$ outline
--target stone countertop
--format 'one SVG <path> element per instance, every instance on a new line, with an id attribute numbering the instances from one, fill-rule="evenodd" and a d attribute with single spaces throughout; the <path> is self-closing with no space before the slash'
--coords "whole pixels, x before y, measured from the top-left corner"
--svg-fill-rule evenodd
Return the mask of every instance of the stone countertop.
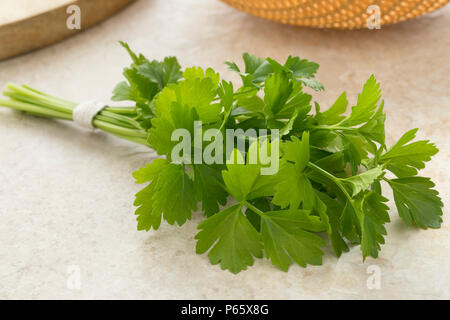
<path id="1" fill-rule="evenodd" d="M 130 173 L 152 160 L 155 154 L 147 149 L 100 133 L 88 133 L 69 123 L 33 117 L 0 108 L 0 299 L 63 299 L 95 298 L 144 299 L 333 299 L 404 298 L 411 299 L 450 299 L 450 229 L 447 206 L 444 210 L 444 222 L 441 229 L 424 231 L 405 226 L 398 216 L 389 192 L 392 222 L 387 225 L 388 235 L 378 259 L 368 259 L 363 264 L 359 247 L 355 247 L 338 259 L 326 248 L 323 266 L 302 268 L 294 265 L 286 274 L 273 267 L 268 260 L 258 259 L 253 267 L 236 275 L 210 264 L 206 255 L 196 255 L 194 237 L 200 214 L 181 228 L 164 225 L 156 232 L 137 232 L 133 206 L 134 194 L 139 190 Z M 433 140 L 441 150 L 422 173 L 434 179 L 445 205 L 449 203 L 450 193 L 449 171 L 450 139 L 450 7 L 420 19 L 377 30 L 349 31 L 322 31 L 285 26 L 246 15 L 215 0 L 140 0 L 113 18 L 75 37 L 42 50 L 0 63 L 0 87 L 8 82 L 25 83 L 56 95 L 77 101 L 94 98 L 108 99 L 115 84 L 122 80 L 121 70 L 130 60 L 116 40 L 124 40 L 149 57 L 159 59 L 167 55 L 177 55 L 183 66 L 197 65 L 214 67 L 224 76 L 237 80 L 222 62 L 226 60 L 239 61 L 242 51 L 282 59 L 290 54 L 317 61 L 321 66 L 317 76 L 328 90 L 315 96 L 320 105 L 327 106 L 345 89 L 353 103 L 365 80 L 373 73 L 381 83 L 385 101 L 387 141 L 389 145 L 409 128 L 420 127 L 418 137 Z M 367 282 L 373 265 L 378 266 L 381 276 L 381 289 L 368 289 Z M 67 282 L 78 267 L 81 275 L 81 289 L 68 289 Z"/>

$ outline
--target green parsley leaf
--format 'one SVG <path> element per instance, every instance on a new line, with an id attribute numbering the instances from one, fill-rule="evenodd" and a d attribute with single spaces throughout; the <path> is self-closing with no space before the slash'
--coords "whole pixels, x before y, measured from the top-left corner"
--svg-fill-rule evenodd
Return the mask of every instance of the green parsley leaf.
<path id="1" fill-rule="evenodd" d="M 309 61 L 305 59 L 300 59 L 299 57 L 295 57 L 289 56 L 286 61 L 284 66 L 290 70 L 292 71 L 294 77 L 297 78 L 301 77 L 308 78 L 314 78 L 315 75 L 319 67 L 319 64 Z"/>
<path id="2" fill-rule="evenodd" d="M 324 226 L 318 218 L 314 216 L 310 216 L 308 211 L 300 210 L 285 210 L 266 212 L 261 216 L 261 233 L 266 255 L 274 265 L 278 266 L 282 270 L 287 271 L 292 261 L 305 268 L 307 263 L 313 265 L 321 265 L 323 253 L 320 247 L 325 246 L 325 242 L 318 236 L 311 232 L 315 232 L 324 231 Z"/>
<path id="3" fill-rule="evenodd" d="M 238 201 L 252 200 L 264 196 L 270 196 L 274 194 L 273 185 L 275 177 L 272 175 L 261 175 L 261 165 L 257 163 L 253 164 L 249 163 L 250 159 L 248 157 L 246 164 L 239 150 L 235 149 L 231 154 L 230 159 L 227 163 L 227 170 L 222 171 L 223 180 L 229 193 Z M 234 159 L 234 163 L 231 163 L 231 159 Z M 257 140 L 254 144 L 260 143 Z"/>
<path id="4" fill-rule="evenodd" d="M 176 141 L 172 141 L 172 133 L 177 129 L 186 129 L 190 134 L 191 139 L 194 135 L 194 121 L 199 120 L 199 117 L 196 111 L 196 108 L 191 108 L 188 106 L 176 101 L 165 102 L 165 89 L 158 98 L 155 103 L 156 109 L 155 111 L 159 113 L 159 116 L 153 118 L 151 122 L 152 126 L 150 130 L 149 141 L 150 145 L 161 155 L 166 155 L 170 161 L 172 149 L 180 142 Z M 187 158 L 185 163 L 192 163 Z"/>
<path id="5" fill-rule="evenodd" d="M 325 90 L 323 84 L 318 81 L 314 79 L 303 78 L 297 79 L 306 86 L 316 91 L 321 91 Z"/>
<path id="6" fill-rule="evenodd" d="M 411 141 L 415 138 L 416 133 L 418 129 L 412 129 L 404 134 L 389 150 L 380 157 L 379 162 L 387 165 L 387 169 L 394 173 L 399 178 L 417 175 L 418 170 L 425 168 L 425 162 L 431 160 L 431 157 L 439 151 L 434 144 L 426 140 L 409 143 Z"/>
<path id="7" fill-rule="evenodd" d="M 316 109 L 316 115 L 315 117 L 319 125 L 331 125 L 336 124 L 340 122 L 345 118 L 342 114 L 346 111 L 348 103 L 347 97 L 345 92 L 343 92 L 329 109 L 321 113 L 318 107 Z"/>
<path id="8" fill-rule="evenodd" d="M 272 65 L 272 67 L 275 73 L 286 72 L 291 76 L 289 77 L 296 81 L 305 85 L 317 91 L 324 90 L 324 88 L 322 84 L 313 78 L 319 66 L 318 64 L 309 61 L 305 59 L 300 59 L 299 57 L 295 57 L 289 56 L 287 60 L 283 66 L 278 62 L 270 58 L 265 59 Z"/>
<path id="9" fill-rule="evenodd" d="M 139 94 L 134 86 L 133 88 L 125 81 L 123 81 L 118 84 L 117 85 L 113 91 L 113 95 L 111 99 L 114 101 L 128 101 L 126 100 L 137 101 L 139 98 Z"/>
<path id="10" fill-rule="evenodd" d="M 123 48 L 124 47 L 132 59 L 134 64 L 136 65 L 140 65 L 146 62 L 148 62 L 148 59 L 144 56 L 141 54 L 137 55 L 133 52 L 128 44 L 122 41 L 119 41 L 119 42 Z"/>
<path id="11" fill-rule="evenodd" d="M 245 269 L 249 266 L 253 265 L 253 257 L 262 258 L 262 245 L 260 241 L 260 235 L 243 214 L 241 209 L 241 205 L 236 204 L 208 218 L 198 225 L 198 229 L 202 230 L 194 237 L 197 241 L 196 250 L 198 254 L 204 253 L 210 249 L 208 255 L 212 264 L 216 264 L 220 263 L 223 270 L 227 269 L 235 274 Z"/>
<path id="12" fill-rule="evenodd" d="M 424 229 L 431 228 L 440 228 L 442 221 L 442 209 L 443 204 L 439 196 L 437 191 L 432 188 L 436 185 L 428 178 L 420 177 L 404 177 L 397 179 L 387 180 L 393 191 L 395 203 L 401 218 L 409 225 L 414 224 Z"/>
<path id="13" fill-rule="evenodd" d="M 265 95 L 264 100 L 265 104 L 264 111 L 269 117 L 274 118 L 277 113 L 280 112 L 285 105 L 293 90 L 292 83 L 284 72 L 280 73 L 275 73 L 271 75 L 267 78 L 266 83 L 264 90 Z"/>
<path id="14" fill-rule="evenodd" d="M 137 184 L 151 181 L 149 185 L 136 194 L 135 206 L 139 207 L 136 211 L 138 218 L 138 230 L 158 229 L 161 221 L 161 214 L 168 223 L 173 225 L 176 221 L 181 227 L 191 216 L 191 212 L 196 210 L 196 201 L 193 181 L 189 177 L 185 172 L 184 166 L 172 164 L 162 159 L 156 159 L 150 164 L 134 173 Z"/>
<path id="15" fill-rule="evenodd" d="M 353 174 L 357 174 L 358 168 L 361 164 L 363 159 L 367 159 L 368 155 L 367 149 L 368 145 L 367 140 L 359 134 L 351 133 L 342 134 L 344 133 L 338 133 L 341 138 L 344 146 L 343 150 L 344 160 L 349 163 Z"/>
<path id="16" fill-rule="evenodd" d="M 352 243 L 361 243 L 361 226 L 356 212 L 359 210 L 360 201 L 356 203 L 356 199 L 351 201 L 347 200 L 343 209 L 340 219 L 342 234 L 347 239 Z"/>
<path id="17" fill-rule="evenodd" d="M 360 242 L 363 259 L 369 256 L 376 258 L 381 248 L 380 244 L 385 244 L 383 235 L 386 235 L 386 230 L 384 224 L 391 221 L 387 212 L 389 207 L 383 203 L 389 201 L 379 194 L 368 190 L 364 195 L 351 201 L 347 201 L 342 214 L 341 219 L 342 232 L 351 242 Z"/>
<path id="18" fill-rule="evenodd" d="M 217 83 L 215 78 L 208 77 L 208 72 L 203 78 L 195 77 L 170 85 L 163 89 L 154 102 L 155 106 L 154 110 L 156 117 L 152 121 L 152 127 L 150 130 L 149 142 L 153 148 L 157 150 L 158 154 L 165 155 L 169 155 L 174 147 L 179 142 L 171 140 L 172 134 L 175 129 L 187 129 L 193 138 L 194 134 L 194 121 L 198 120 L 204 123 L 216 122 L 220 120 L 221 104 L 212 102 L 217 93 Z M 215 77 L 215 74 L 211 76 Z"/>
<path id="19" fill-rule="evenodd" d="M 272 68 L 269 62 L 265 60 L 250 54 L 244 52 L 243 58 L 245 65 L 245 73 L 253 76 L 253 82 L 258 83 L 264 81 L 268 74 L 272 72 Z"/>
<path id="20" fill-rule="evenodd" d="M 204 71 L 201 67 L 191 67 L 186 69 L 183 73 L 183 78 L 186 80 L 193 80 L 198 79 L 202 80 L 206 78 L 206 79 L 210 79 L 211 83 L 212 81 L 212 85 L 215 89 L 218 85 L 220 80 L 220 75 L 213 70 L 212 68 L 208 68 Z"/>
<path id="21" fill-rule="evenodd" d="M 304 131 L 301 142 L 298 138 L 293 136 L 291 141 L 286 142 L 286 149 L 284 157 L 285 162 L 283 163 L 277 176 L 277 181 L 279 181 L 275 186 L 275 193 L 272 202 L 282 208 L 290 207 L 292 209 L 298 209 L 301 203 L 303 208 L 303 209 L 310 210 L 313 208 L 315 197 L 311 183 L 307 177 L 303 172 L 309 161 L 309 133 Z"/>
<path id="22" fill-rule="evenodd" d="M 386 116 L 383 112 L 384 101 L 382 101 L 378 109 L 371 119 L 365 124 L 358 128 L 358 132 L 359 132 L 365 137 L 369 140 L 375 141 L 379 143 L 383 148 L 385 144 L 385 129 L 384 131 Z"/>
<path id="23" fill-rule="evenodd" d="M 167 57 L 161 62 L 155 60 L 143 64 L 138 67 L 138 73 L 143 76 L 150 81 L 159 85 L 159 92 L 166 86 L 171 83 L 176 83 L 182 76 L 181 67 L 175 57 Z"/>
<path id="24" fill-rule="evenodd" d="M 198 199 L 202 202 L 202 209 L 207 217 L 219 212 L 219 204 L 224 205 L 226 204 L 228 193 L 222 188 L 223 181 L 219 170 L 211 166 L 201 164 L 193 165 L 194 175 L 194 187 L 198 195 Z"/>
<path id="25" fill-rule="evenodd" d="M 384 224 L 391 221 L 388 214 L 389 207 L 384 203 L 389 200 L 375 192 L 369 191 L 364 197 L 362 203 L 362 210 L 357 212 L 361 227 L 362 234 L 361 241 L 361 249 L 364 260 L 368 255 L 375 258 L 378 257 L 378 253 L 381 249 L 380 245 L 385 243 L 383 236 L 387 234 Z"/>
<path id="26" fill-rule="evenodd" d="M 124 68 L 124 76 L 128 81 L 130 85 L 130 90 L 134 94 L 129 97 L 134 99 L 136 102 L 140 101 L 145 101 L 143 102 L 151 101 L 157 94 L 160 90 L 158 84 L 151 81 L 146 77 L 140 74 L 137 68 Z"/>
<path id="27" fill-rule="evenodd" d="M 371 169 L 354 176 L 344 179 L 342 179 L 350 188 L 352 191 L 352 197 L 355 197 L 359 193 L 366 190 L 377 180 L 385 173 L 380 165 L 376 167 Z"/>
<path id="28" fill-rule="evenodd" d="M 356 106 L 352 107 L 352 111 L 350 115 L 345 122 L 346 125 L 353 126 L 361 124 L 366 122 L 370 120 L 374 113 L 377 108 L 377 104 L 380 99 L 381 95 L 380 84 L 376 80 L 373 74 L 367 81 L 364 85 L 361 93 L 359 94 Z"/>
<path id="29" fill-rule="evenodd" d="M 276 114 L 276 119 L 287 119 L 295 121 L 296 127 L 299 127 L 301 122 L 306 118 L 311 108 L 310 101 L 311 103 L 312 96 L 308 94 L 302 92 L 301 84 L 297 82 L 292 82 L 292 90 L 291 94 L 285 104 Z M 294 115 L 297 111 L 298 119 L 293 119 Z"/>
<path id="30" fill-rule="evenodd" d="M 341 228 L 340 219 L 343 209 L 343 205 L 336 200 L 332 198 L 325 193 L 321 192 L 316 192 L 325 205 L 326 211 L 328 218 L 328 222 L 330 227 L 328 233 L 333 249 L 337 257 L 340 257 L 343 252 L 348 252 L 349 250 L 348 246 L 345 241 L 341 233 Z"/>
<path id="31" fill-rule="evenodd" d="M 223 80 L 220 85 L 218 89 L 218 94 L 221 100 L 222 105 L 225 111 L 231 111 L 234 101 L 234 95 L 233 84 L 224 80 Z"/>

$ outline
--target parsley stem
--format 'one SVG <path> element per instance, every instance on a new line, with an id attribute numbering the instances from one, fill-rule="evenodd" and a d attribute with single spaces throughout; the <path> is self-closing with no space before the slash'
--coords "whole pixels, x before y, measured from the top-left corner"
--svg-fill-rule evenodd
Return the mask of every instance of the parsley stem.
<path id="1" fill-rule="evenodd" d="M 336 177 L 327 171 L 323 169 L 315 164 L 311 162 L 310 162 L 306 165 L 319 173 L 333 181 L 339 188 L 350 202 L 353 206 L 353 200 L 352 198 L 347 191 L 344 186 L 340 181 L 340 179 Z"/>
<path id="2" fill-rule="evenodd" d="M 0 106 L 3 106 L 21 111 L 27 112 L 33 115 L 64 120 L 73 120 L 73 110 L 79 104 L 56 97 L 24 85 L 8 84 L 4 93 L 11 100 L 0 100 Z M 137 116 L 136 107 L 111 107 L 107 106 L 97 115 L 93 121 L 94 126 L 106 132 L 127 140 L 144 145 L 149 146 L 147 141 L 148 135 L 146 131 L 142 129 L 138 121 L 132 118 Z"/>
<path id="3" fill-rule="evenodd" d="M 9 92 L 4 92 L 3 95 L 9 97 L 10 99 L 14 101 L 27 103 L 40 107 L 47 109 L 65 113 L 70 114 L 71 112 L 71 107 L 56 106 L 47 102 L 43 100 L 38 100 L 35 98 L 27 96 L 25 96 L 19 93 L 13 92 L 11 92 L 7 91 Z"/>
<path id="4" fill-rule="evenodd" d="M 109 132 L 105 130 L 104 131 L 116 136 L 122 139 L 124 139 L 133 142 L 150 147 L 146 139 L 138 138 L 139 137 L 134 137 L 123 135 L 118 134 L 113 132 Z"/>
<path id="5" fill-rule="evenodd" d="M 103 121 L 114 125 L 121 126 L 132 129 L 135 129 L 135 127 L 128 124 L 122 122 L 116 119 L 112 118 L 110 118 L 101 114 L 98 114 L 95 118 L 95 119 Z"/>
<path id="6" fill-rule="evenodd" d="M 95 127 L 111 133 L 115 133 L 126 136 L 141 138 L 147 138 L 147 133 L 140 131 L 123 127 L 106 122 L 101 120 L 95 119 L 94 119 L 93 123 Z"/>
<path id="7" fill-rule="evenodd" d="M 141 128 L 138 122 L 137 121 L 130 118 L 110 111 L 104 110 L 102 110 L 99 114 L 116 120 L 122 123 L 124 123 L 132 127 L 133 128 L 139 129 Z"/>
<path id="8" fill-rule="evenodd" d="M 134 107 L 111 107 L 109 106 L 104 109 L 106 111 L 112 112 L 117 114 L 126 115 L 136 116 L 136 108 Z"/>
<path id="9" fill-rule="evenodd" d="M 259 89 L 261 88 L 257 89 L 259 88 L 252 88 L 252 89 L 239 92 L 238 92 L 234 94 L 235 98 L 237 96 L 246 94 L 251 93 L 257 91 L 261 90 Z"/>
<path id="10" fill-rule="evenodd" d="M 392 184 L 392 180 L 387 178 L 383 176 L 382 178 L 381 176 L 381 179 L 390 184 L 391 182 Z"/>
<path id="11" fill-rule="evenodd" d="M 61 103 L 75 107 L 77 104 L 71 101 L 67 100 L 54 96 L 51 95 L 38 90 L 26 85 L 21 85 L 21 87 L 22 87 L 29 90 L 52 99 L 60 102 Z"/>
<path id="12" fill-rule="evenodd" d="M 55 110 L 55 111 L 66 112 L 71 110 L 70 106 L 62 102 L 44 95 L 39 94 L 24 87 L 19 86 L 12 84 L 7 84 L 6 88 L 12 91 L 12 93 L 8 92 L 4 92 L 4 96 L 9 96 L 20 100 L 24 100 L 27 102 L 39 104 L 44 104 L 48 107 Z"/>
<path id="13" fill-rule="evenodd" d="M 232 95 L 235 97 L 246 94 L 259 91 L 260 89 L 264 87 L 265 86 L 262 86 L 258 88 L 256 87 L 249 90 L 247 90 L 235 93 Z M 216 101 L 220 100 L 220 97 L 218 97 L 214 99 L 211 101 Z"/>
<path id="14" fill-rule="evenodd" d="M 322 126 L 318 125 L 320 126 L 310 126 L 306 129 L 321 130 L 333 130 L 350 131 L 355 131 L 358 129 L 356 128 L 347 127 L 339 126 Z"/>
<path id="15" fill-rule="evenodd" d="M 243 205 L 244 205 L 255 213 L 261 216 L 264 215 L 264 212 L 259 209 L 247 201 L 245 200 L 240 203 Z"/>
<path id="16" fill-rule="evenodd" d="M 72 115 L 68 113 L 53 110 L 34 105 L 32 104 L 19 101 L 9 100 L 0 100 L 0 106 L 4 106 L 16 110 L 28 112 L 34 115 L 42 115 L 42 116 L 54 118 L 66 120 L 72 120 Z"/>

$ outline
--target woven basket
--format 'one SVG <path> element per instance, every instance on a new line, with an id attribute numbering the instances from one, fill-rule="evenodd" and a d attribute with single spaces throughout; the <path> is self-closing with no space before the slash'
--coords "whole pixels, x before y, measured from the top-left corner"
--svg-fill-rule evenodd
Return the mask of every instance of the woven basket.
<path id="1" fill-rule="evenodd" d="M 450 0 L 221 0 L 232 6 L 247 13 L 263 18 L 287 24 L 319 28 L 350 29 L 356 29 L 367 28 L 367 21 L 371 14 L 367 13 L 368 6 L 377 5 L 380 9 L 380 25 L 382 26 L 412 19 L 435 10 L 447 4 Z"/>

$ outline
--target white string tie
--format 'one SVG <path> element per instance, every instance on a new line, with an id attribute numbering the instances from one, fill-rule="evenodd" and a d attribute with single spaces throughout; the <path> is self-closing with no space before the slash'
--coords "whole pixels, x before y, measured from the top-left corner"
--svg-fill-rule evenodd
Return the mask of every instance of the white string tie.
<path id="1" fill-rule="evenodd" d="M 75 123 L 82 127 L 90 130 L 94 130 L 93 121 L 96 115 L 106 107 L 106 104 L 100 101 L 96 100 L 91 100 L 89 101 L 83 102 L 76 106 L 73 112 L 73 119 Z"/>

